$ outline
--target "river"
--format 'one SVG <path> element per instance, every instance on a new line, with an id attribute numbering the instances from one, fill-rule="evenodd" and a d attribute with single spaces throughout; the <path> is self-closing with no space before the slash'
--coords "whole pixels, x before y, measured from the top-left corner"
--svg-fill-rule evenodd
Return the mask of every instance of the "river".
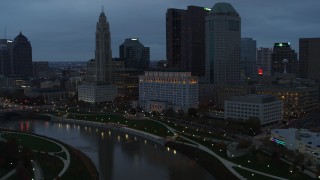
<path id="1" fill-rule="evenodd" d="M 0 121 L 0 127 L 29 132 L 53 138 L 70 145 L 80 150 L 92 159 L 99 173 L 100 179 L 105 180 L 125 180 L 129 179 L 136 180 L 203 180 L 215 179 L 211 175 L 194 160 L 187 157 L 172 149 L 166 148 L 160 145 L 144 139 L 132 135 L 106 129 L 102 129 L 71 124 L 55 123 L 48 121 L 33 120 L 29 121 L 25 120 Z"/>

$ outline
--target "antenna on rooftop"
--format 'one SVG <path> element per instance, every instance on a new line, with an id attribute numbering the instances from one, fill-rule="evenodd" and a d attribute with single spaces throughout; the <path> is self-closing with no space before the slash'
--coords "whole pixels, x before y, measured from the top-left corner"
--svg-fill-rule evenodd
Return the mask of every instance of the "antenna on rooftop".
<path id="1" fill-rule="evenodd" d="M 6 34 L 6 24 L 5 27 L 5 39 L 7 39 L 6 36 L 7 32 Z"/>
<path id="2" fill-rule="evenodd" d="M 102 5 L 101 10 L 102 8 L 102 13 L 104 13 L 104 5 Z"/>

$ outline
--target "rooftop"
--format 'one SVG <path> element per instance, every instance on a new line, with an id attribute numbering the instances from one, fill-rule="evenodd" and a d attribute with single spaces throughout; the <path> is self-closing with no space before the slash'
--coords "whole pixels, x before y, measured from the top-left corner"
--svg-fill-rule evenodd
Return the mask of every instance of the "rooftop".
<path id="1" fill-rule="evenodd" d="M 235 16 L 239 16 L 239 14 L 237 12 L 230 3 L 226 3 L 220 2 L 222 3 L 216 3 L 213 7 L 210 12 L 210 14 L 214 15 L 221 14 Z"/>

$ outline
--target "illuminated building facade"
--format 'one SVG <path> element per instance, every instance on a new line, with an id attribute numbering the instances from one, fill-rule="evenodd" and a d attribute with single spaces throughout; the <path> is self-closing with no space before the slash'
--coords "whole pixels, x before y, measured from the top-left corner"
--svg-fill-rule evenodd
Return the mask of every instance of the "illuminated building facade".
<path id="1" fill-rule="evenodd" d="M 165 109 L 171 107 L 175 110 L 182 110 L 185 112 L 187 112 L 189 108 L 198 108 L 199 102 L 199 91 L 198 78 L 195 76 L 191 76 L 191 72 L 168 72 L 150 71 L 146 71 L 144 75 L 139 76 L 139 101 L 140 105 L 144 107 L 144 110 L 149 112 L 154 111 L 158 111 L 160 112 Z"/>
<path id="2" fill-rule="evenodd" d="M 118 96 L 126 98 L 132 100 L 138 100 L 139 98 L 139 76 L 144 74 L 144 71 L 137 69 L 115 69 L 114 72 L 114 83 L 117 87 L 117 90 Z"/>
<path id="3" fill-rule="evenodd" d="M 319 133 L 314 132 L 310 132 L 310 131 L 306 129 L 302 129 L 300 130 L 291 128 L 289 129 L 275 129 L 271 130 L 271 136 L 270 140 L 276 143 L 285 147 L 289 150 L 293 151 L 297 151 L 301 153 L 310 157 L 318 162 L 320 162 L 320 138 Z"/>
<path id="4" fill-rule="evenodd" d="M 238 96 L 234 96 L 229 100 L 225 101 L 225 108 L 224 119 L 230 118 L 236 120 L 245 120 L 251 117 L 255 117 L 259 118 L 261 126 L 264 126 L 276 123 L 282 120 L 282 102 L 278 100 L 278 99 L 271 95 L 267 95 L 251 94 L 252 95 Z"/>
<path id="5" fill-rule="evenodd" d="M 117 95 L 117 87 L 114 85 L 103 82 L 83 82 L 82 84 L 78 86 L 78 100 L 81 100 L 87 102 L 95 103 L 104 102 L 113 101 Z"/>
<path id="6" fill-rule="evenodd" d="M 267 85 L 269 86 L 256 86 L 256 93 L 259 94 L 268 94 L 276 96 L 277 98 L 283 102 L 283 111 L 284 118 L 298 118 L 310 112 L 317 110 L 319 107 L 319 102 L 318 104 L 319 96 L 319 89 L 316 87 L 302 87 L 278 86 L 273 86 Z"/>
<path id="7" fill-rule="evenodd" d="M 241 27 L 241 19 L 239 15 L 232 5 L 228 3 L 216 3 L 211 10 L 206 18 L 205 30 L 206 48 L 206 61 L 205 78 L 208 83 L 213 84 L 238 83 L 240 82 L 240 49 Z"/>

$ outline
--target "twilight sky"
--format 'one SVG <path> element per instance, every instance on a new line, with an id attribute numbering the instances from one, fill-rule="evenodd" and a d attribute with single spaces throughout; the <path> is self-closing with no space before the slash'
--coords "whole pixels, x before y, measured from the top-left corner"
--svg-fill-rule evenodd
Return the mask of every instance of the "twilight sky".
<path id="1" fill-rule="evenodd" d="M 94 52 L 95 26 L 101 11 L 101 6 L 104 5 L 106 15 L 110 25 L 111 30 L 112 56 L 119 57 L 119 45 L 124 42 L 124 38 L 137 37 L 146 46 L 151 47 L 151 60 L 165 59 L 166 55 L 165 48 L 166 44 L 165 35 L 165 13 L 168 8 L 175 8 L 186 9 L 188 5 L 207 7 L 211 8 L 215 3 L 220 1 L 198 0 L 81 0 L 1 0 L 0 11 L 0 39 L 5 38 L 5 25 L 7 28 L 7 38 L 12 39 L 19 34 L 20 30 L 27 36 L 33 47 L 33 61 L 86 61 L 94 57 Z M 291 42 L 294 49 L 298 52 L 298 39 L 301 37 L 320 37 L 320 0 L 308 0 L 304 1 L 298 0 L 226 0 L 222 2 L 227 2 L 231 3 L 241 16 L 242 24 L 242 37 L 251 37 L 257 40 L 257 46 L 272 47 L 274 42 Z"/>

